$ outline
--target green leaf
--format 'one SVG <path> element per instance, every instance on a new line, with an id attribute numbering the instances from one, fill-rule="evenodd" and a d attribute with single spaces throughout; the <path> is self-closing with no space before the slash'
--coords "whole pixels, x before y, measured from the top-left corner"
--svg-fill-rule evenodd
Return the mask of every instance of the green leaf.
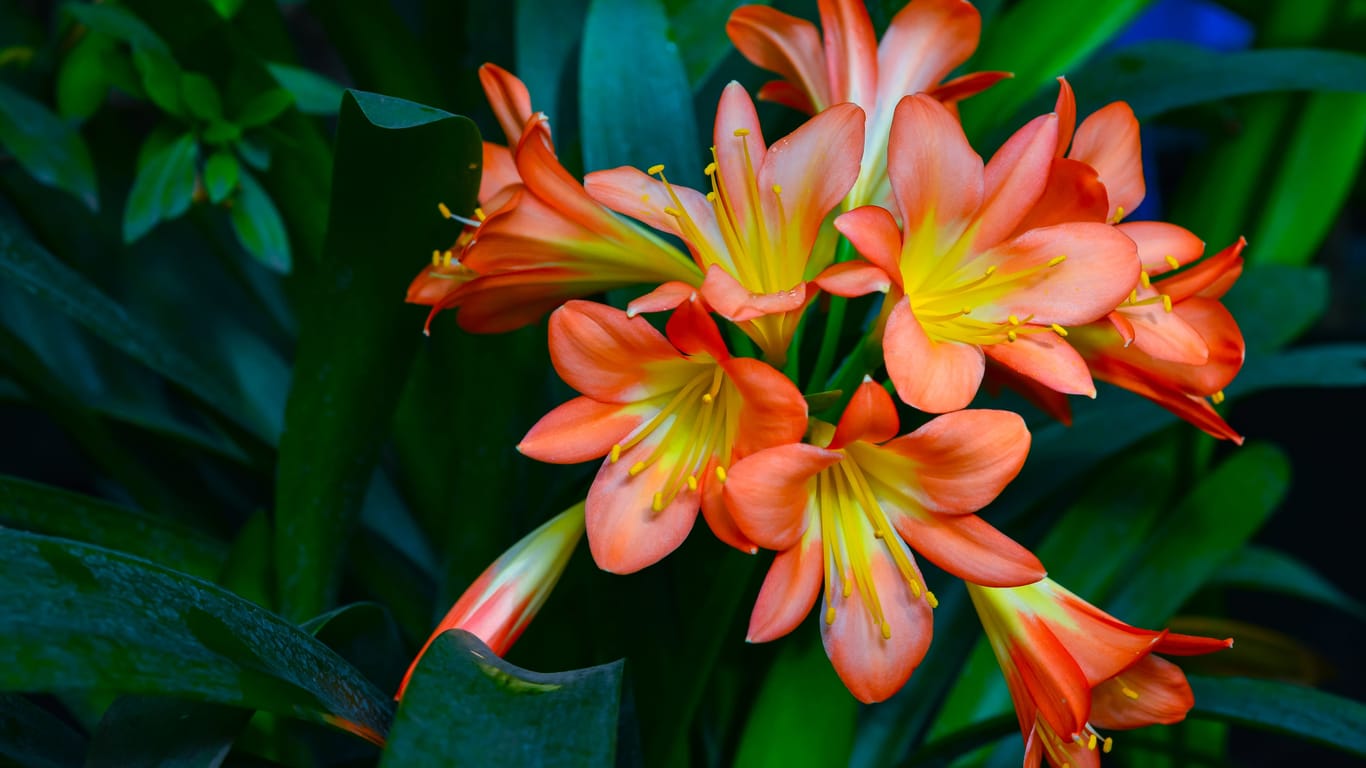
<path id="1" fill-rule="evenodd" d="M 243 139 L 237 141 L 234 146 L 238 154 L 247 165 L 259 171 L 264 172 L 270 168 L 271 162 L 271 153 L 268 146 L 243 137 Z"/>
<path id="2" fill-rule="evenodd" d="M 195 164 L 198 146 L 193 135 L 187 132 L 169 145 L 152 153 L 146 164 L 139 169 L 131 189 L 124 213 L 123 226 L 124 243 L 131 243 L 139 239 L 154 227 L 159 221 L 172 219 L 187 210 L 192 200 L 196 176 Z"/>
<path id="3" fill-rule="evenodd" d="M 9 152 L 26 172 L 42 184 L 67 191 L 79 199 L 93 211 L 98 209 L 97 193 L 91 156 L 84 141 L 76 130 L 54 114 L 44 105 L 0 82 L 0 146 Z"/>
<path id="4" fill-rule="evenodd" d="M 242 128 L 250 128 L 264 125 L 274 120 L 294 103 L 294 97 L 289 90 L 278 88 L 261 91 L 256 94 L 243 108 L 236 121 Z"/>
<path id="5" fill-rule="evenodd" d="M 252 715 L 251 710 L 217 704 L 151 696 L 122 696 L 106 711 L 92 737 L 87 768 L 209 768 L 220 764 Z"/>
<path id="6" fill-rule="evenodd" d="M 142 85 L 149 99 L 166 113 L 178 117 L 184 117 L 186 108 L 184 99 L 181 92 L 181 71 L 179 66 L 168 53 L 145 49 L 135 49 L 133 58 L 135 66 L 141 78 Z"/>
<path id="7" fill-rule="evenodd" d="M 1236 678 L 1216 678 L 1189 676 L 1189 681 L 1195 697 L 1195 705 L 1189 716 L 1215 719 L 1280 733 L 1315 742 L 1360 756 L 1366 756 L 1366 704 L 1322 691 L 1282 682 Z"/>
<path id="8" fill-rule="evenodd" d="M 299 111 L 308 115 L 332 116 L 337 114 L 344 89 L 341 85 L 308 69 L 277 63 L 265 64 L 275 81 L 293 97 L 294 104 Z"/>
<path id="9" fill-rule="evenodd" d="M 579 50 L 578 34 L 566 34 L 566 30 L 582 31 L 590 0 L 517 0 L 514 25 L 517 32 L 515 40 L 516 74 L 527 86 L 533 101 L 533 109 L 545 112 L 557 127 L 566 116 L 559 101 L 564 81 L 574 74 L 573 61 Z"/>
<path id="10" fill-rule="evenodd" d="M 814 627 L 804 625 L 798 629 L 808 637 L 786 639 L 764 680 L 745 726 L 735 758 L 735 764 L 748 766 L 837 765 L 847 764 L 854 740 L 854 732 L 859 706 L 836 675 L 821 643 L 814 641 Z M 820 702 L 820 716 L 812 718 L 811 709 L 814 702 Z"/>
<path id="11" fill-rule="evenodd" d="M 438 637 L 429 647 L 409 684 L 389 735 L 388 746 L 380 763 L 381 767 L 440 764 L 498 766 L 591 766 L 611 765 L 615 761 L 622 662 L 556 674 L 542 674 L 524 670 L 501 660 L 473 635 L 455 629 Z"/>
<path id="12" fill-rule="evenodd" d="M 693 185 L 692 180 L 701 178 L 703 145 L 698 140 L 690 86 L 676 47 L 669 39 L 670 31 L 661 0 L 591 0 L 585 25 L 580 62 L 580 121 L 585 169 L 592 170 L 628 165 L 643 168 L 663 163 L 674 182 Z M 666 124 L 661 127 L 660 116 L 667 116 Z"/>
<path id="13" fill-rule="evenodd" d="M 136 50 L 149 51 L 169 55 L 170 51 L 163 40 L 136 16 L 124 8 L 106 3 L 102 4 L 69 3 L 62 6 L 62 10 L 82 24 L 94 30 L 129 44 Z"/>
<path id="14" fill-rule="evenodd" d="M 180 79 L 181 94 L 185 105 L 191 115 L 206 122 L 217 120 L 223 117 L 222 102 L 216 87 L 210 79 L 201 74 L 192 72 L 183 72 Z"/>
<path id="15" fill-rule="evenodd" d="M 21 695 L 13 693 L 0 693 L 0 764 L 22 766 L 29 768 L 79 768 L 85 764 L 86 739 L 83 735 L 59 718 Z"/>
<path id="16" fill-rule="evenodd" d="M 276 567 L 285 614 L 302 619 L 319 613 L 331 603 L 344 543 L 355 524 L 374 465 L 421 334 L 421 311 L 398 302 L 419 266 L 401 255 L 426 253 L 451 237 L 447 223 L 431 213 L 439 201 L 472 208 L 477 190 L 482 149 L 477 130 L 469 120 L 398 99 L 350 90 L 341 109 L 324 262 L 301 276 L 310 286 L 300 313 L 300 333 L 277 470 L 276 508 Z"/>
<path id="17" fill-rule="evenodd" d="M 203 177 L 208 199 L 213 203 L 222 202 L 236 187 L 239 181 L 240 167 L 236 158 L 230 151 L 220 150 L 211 155 L 205 164 Z"/>
<path id="18" fill-rule="evenodd" d="M 293 267 L 289 240 L 282 217 L 272 200 L 251 174 L 243 172 L 238 175 L 238 190 L 231 212 L 231 220 L 238 239 L 245 250 L 269 269 L 287 275 Z"/>
<path id="19" fill-rule="evenodd" d="M 1249 361 L 1253 362 L 1270 352 L 1283 347 L 1301 336 L 1319 320 L 1327 308 L 1329 300 L 1328 274 L 1322 268 L 1289 266 L 1277 264 L 1256 264 L 1249 266 L 1224 299 L 1224 304 L 1237 320 L 1246 342 Z"/>
<path id="20" fill-rule="evenodd" d="M 1292 139 L 1280 150 L 1281 167 L 1269 187 L 1275 190 L 1249 238 L 1257 246 L 1259 261 L 1299 265 L 1306 264 L 1315 256 L 1341 211 L 1357 177 L 1366 148 L 1366 93 L 1322 93 L 1311 95 L 1300 113 Z"/>
<path id="21" fill-rule="evenodd" d="M 218 14 L 225 19 L 230 19 L 234 18 L 244 5 L 245 0 L 208 0 Z"/>
<path id="22" fill-rule="evenodd" d="M 213 578 L 218 572 L 227 553 L 223 543 L 175 522 L 94 498 L 0 474 L 0 521 L 5 525 L 40 533 L 78 540 L 139 556 L 202 578 Z"/>
<path id="23" fill-rule="evenodd" d="M 1366 386 L 1366 344 L 1326 344 L 1317 346 L 1288 350 L 1272 356 L 1261 356 L 1248 361 L 1236 380 L 1227 389 L 1228 397 L 1234 397 L 1266 389 L 1297 387 L 1353 387 Z"/>
<path id="24" fill-rule="evenodd" d="M 965 71 L 1002 70 L 1014 73 L 1013 77 L 964 102 L 961 107 L 964 127 L 969 137 L 981 136 L 985 129 L 1003 124 L 1043 87 L 1050 85 L 1056 76 L 1068 74 L 1148 6 L 1148 0 L 1118 0 L 1114 2 L 1079 5 L 1071 0 L 1023 0 L 1011 6 L 994 24 L 985 29 L 978 52 L 964 67 Z"/>
<path id="25" fill-rule="evenodd" d="M 209 583 L 121 553 L 71 541 L 0 529 L 0 629 L 15 662 L 0 666 L 0 688 L 34 691 L 88 690 L 165 695 L 246 707 L 331 723 L 374 739 L 385 731 L 391 713 L 388 698 L 341 658 L 298 628 L 263 609 Z"/>
<path id="26" fill-rule="evenodd" d="M 343 606 L 302 624 L 303 628 L 355 666 L 382 690 L 396 691 L 411 659 L 410 653 L 399 638 L 397 627 L 389 610 L 382 603 L 362 602 Z"/>
<path id="27" fill-rule="evenodd" d="M 75 321 L 125 354 L 160 374 L 264 441 L 273 442 L 274 436 L 269 424 L 246 407 L 240 394 L 224 388 L 220 380 L 167 341 L 156 328 L 136 321 L 125 310 L 77 272 L 70 269 L 32 240 L 8 207 L 0 206 L 0 275 Z"/>
<path id="28" fill-rule="evenodd" d="M 1131 575 L 1104 607 L 1118 617 L 1135 626 L 1157 626 L 1168 620 L 1200 587 L 1252 537 L 1279 504 L 1288 489 L 1290 469 L 1288 458 L 1276 447 L 1262 443 L 1249 443 L 1234 453 L 1203 480 L 1168 516 L 1166 525 L 1152 533 L 1145 546 L 1133 557 Z"/>
<path id="29" fill-rule="evenodd" d="M 749 4 L 770 5 L 771 0 L 751 4 L 746 0 L 667 0 L 671 43 L 676 46 L 689 82 L 695 90 L 706 81 L 720 64 L 734 49 L 727 35 L 722 32 L 732 11 L 740 6 Z"/>
<path id="30" fill-rule="evenodd" d="M 1283 552 L 1259 546 L 1248 546 L 1238 552 L 1213 575 L 1213 582 L 1223 586 L 1282 593 L 1336 607 L 1360 619 L 1366 619 L 1366 606 L 1336 586 L 1309 565 Z"/>
<path id="31" fill-rule="evenodd" d="M 95 113 L 104 102 L 111 84 L 106 72 L 107 61 L 117 55 L 112 42 L 108 36 L 92 32 L 79 40 L 62 58 L 58 69 L 55 87 L 55 98 L 58 114 L 65 119 L 83 121 Z"/>

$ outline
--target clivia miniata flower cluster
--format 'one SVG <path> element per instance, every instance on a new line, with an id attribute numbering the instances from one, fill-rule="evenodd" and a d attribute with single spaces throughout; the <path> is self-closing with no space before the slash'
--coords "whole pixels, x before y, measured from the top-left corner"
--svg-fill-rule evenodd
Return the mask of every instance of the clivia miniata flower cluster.
<path id="1" fill-rule="evenodd" d="M 980 17 L 965 0 L 911 0 L 879 41 L 861 2 L 821 0 L 820 27 L 763 5 L 734 11 L 725 30 L 744 57 L 779 76 L 757 94 L 810 115 L 787 137 L 765 138 L 749 92 L 732 82 L 719 98 L 705 190 L 674 184 L 663 166 L 599 170 L 579 181 L 557 159 L 549 125 L 518 78 L 489 63 L 480 78 L 509 143 L 485 143 L 479 210 L 454 215 L 463 231 L 412 283 L 408 301 L 455 311 L 460 327 L 485 334 L 510 330 L 549 316 L 548 345 L 557 374 L 580 395 L 541 417 L 517 447 L 527 457 L 553 463 L 601 462 L 585 501 L 522 541 L 481 577 L 440 626 L 469 628 L 503 654 L 547 596 L 583 530 L 599 568 L 629 574 L 666 558 L 691 533 L 699 511 L 714 536 L 746 552 L 776 552 L 751 615 L 747 640 L 762 643 L 788 634 L 819 604 L 820 632 L 832 666 L 853 695 L 865 703 L 885 700 L 905 684 L 930 647 L 936 598 L 916 563 L 919 556 L 964 581 L 1014 698 L 1029 765 L 1092 765 L 1112 744 L 1100 731 L 1180 721 L 1193 703 L 1181 669 L 1158 656 L 1208 653 L 1232 643 L 1129 627 L 1048 579 L 1045 564 L 979 515 L 1022 470 L 1031 438 L 1020 415 L 969 407 L 985 382 L 1011 387 L 1061 420 L 1069 420 L 1068 395 L 1096 396 L 1096 378 L 1146 396 L 1217 438 L 1242 441 L 1213 408 L 1243 362 L 1243 337 L 1219 299 L 1241 273 L 1241 241 L 1204 260 L 1204 243 L 1181 226 L 1125 219 L 1145 196 L 1137 121 L 1126 103 L 1112 103 L 1078 122 L 1072 90 L 1061 78 L 1055 111 L 1030 120 L 984 162 L 963 133 L 955 105 L 1008 75 L 991 71 L 945 80 L 977 47 Z M 870 309 L 838 366 L 847 300 L 863 296 Z M 640 283 L 655 286 L 621 309 L 583 298 Z M 796 359 L 802 337 L 821 339 L 819 356 L 803 389 Z M 930 416 L 904 432 L 897 402 Z"/>

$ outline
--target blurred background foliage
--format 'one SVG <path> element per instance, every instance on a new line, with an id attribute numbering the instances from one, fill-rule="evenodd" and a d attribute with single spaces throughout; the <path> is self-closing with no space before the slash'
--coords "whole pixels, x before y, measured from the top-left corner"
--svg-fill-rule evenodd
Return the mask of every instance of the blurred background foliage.
<path id="1" fill-rule="evenodd" d="M 835 678 L 810 626 L 763 647 L 743 644 L 744 627 L 767 555 L 745 557 L 700 534 L 662 564 L 630 577 L 608 577 L 579 552 L 551 601 L 504 663 L 454 634 L 439 641 L 397 713 L 390 692 L 438 617 L 500 551 L 583 494 L 593 467 L 547 467 L 520 457 L 512 446 L 567 390 L 548 367 L 543 324 L 502 336 L 467 336 L 444 316 L 422 337 L 425 309 L 401 302 L 409 279 L 458 233 L 435 208 L 469 209 L 478 183 L 479 128 L 501 141 L 475 80 L 486 60 L 516 71 L 551 118 L 562 159 L 574 171 L 664 162 L 698 178 L 717 94 L 733 78 L 755 89 L 767 77 L 735 54 L 722 32 L 733 0 L 522 0 L 495 4 L 424 0 L 123 0 L 101 3 L 0 0 L 0 668 L 0 765 L 373 765 L 566 763 L 639 765 L 1013 765 L 1021 750 L 1008 696 L 962 592 L 946 575 L 926 572 L 941 600 L 931 654 L 903 692 L 881 706 L 859 707 Z M 1359 764 L 1366 751 L 1363 579 L 1357 569 L 1366 369 L 1366 253 L 1361 166 L 1366 140 L 1366 2 L 984 0 L 982 48 L 964 70 L 1009 69 L 1016 77 L 963 105 L 964 124 L 983 155 L 1029 116 L 1052 108 L 1054 76 L 1068 74 L 1085 114 L 1112 99 L 1128 99 L 1143 122 L 1149 198 L 1133 218 L 1169 218 L 1218 248 L 1246 234 L 1248 270 L 1227 301 L 1247 336 L 1247 366 L 1228 392 L 1227 419 L 1249 439 L 1241 449 L 1217 443 L 1144 400 L 1105 386 L 1066 429 L 1027 409 L 1035 445 L 1022 476 L 985 516 L 1039 553 L 1055 578 L 1130 623 L 1238 638 L 1233 651 L 1187 664 L 1198 702 L 1187 723 L 1121 735 L 1108 763 L 1137 766 Z M 797 125 L 794 113 L 762 105 L 774 133 Z M 883 26 L 902 3 L 873 1 L 870 13 Z M 814 2 L 781 3 L 782 9 L 814 19 Z"/>

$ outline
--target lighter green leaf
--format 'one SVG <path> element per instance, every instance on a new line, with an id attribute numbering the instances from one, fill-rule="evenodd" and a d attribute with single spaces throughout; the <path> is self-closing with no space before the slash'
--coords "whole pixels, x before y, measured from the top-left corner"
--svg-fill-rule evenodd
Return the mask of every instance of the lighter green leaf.
<path id="1" fill-rule="evenodd" d="M 847 765 L 854 740 L 854 731 L 859 705 L 849 694 L 831 666 L 822 644 L 814 641 L 813 631 L 808 638 L 785 638 L 778 656 L 764 678 L 744 728 L 736 755 L 736 764 L 748 766 Z M 821 702 L 821 717 L 811 718 L 812 702 Z"/>
<path id="2" fill-rule="evenodd" d="M 175 116 L 183 116 L 185 112 L 185 103 L 181 91 L 181 70 L 169 53 L 145 49 L 135 49 L 133 58 L 135 66 L 141 78 L 142 85 L 149 99 L 168 114 Z"/>
<path id="3" fill-rule="evenodd" d="M 221 100 L 216 87 L 210 79 L 201 74 L 192 72 L 182 72 L 180 86 L 184 103 L 191 115 L 207 123 L 221 118 L 223 114 Z"/>
<path id="4" fill-rule="evenodd" d="M 1216 719 L 1280 733 L 1315 742 L 1360 756 L 1366 755 L 1366 704 L 1319 690 L 1282 682 L 1236 678 L 1213 678 L 1190 676 L 1189 680 L 1196 701 L 1190 716 Z"/>
<path id="5" fill-rule="evenodd" d="M 104 34 L 130 44 L 134 49 L 150 51 L 169 55 L 169 49 L 163 40 L 136 16 L 124 8 L 106 3 L 97 4 L 81 3 L 69 3 L 62 6 L 62 10 L 73 17 L 80 23 Z"/>
<path id="6" fill-rule="evenodd" d="M 304 114 L 329 116 L 337 114 L 344 89 L 338 84 L 308 69 L 277 63 L 270 63 L 266 66 L 278 84 L 292 95 L 296 108 Z"/>
<path id="7" fill-rule="evenodd" d="M 238 178 L 238 190 L 231 213 L 231 220 L 239 241 L 247 252 L 267 267 L 282 274 L 288 274 L 293 266 L 288 235 L 278 209 L 263 188 L 249 173 L 241 172 Z"/>
<path id="8" fill-rule="evenodd" d="M 274 120 L 294 103 L 295 97 L 287 89 L 269 89 L 259 93 L 250 100 L 243 108 L 236 122 L 244 128 L 258 127 L 267 124 Z"/>
<path id="9" fill-rule="evenodd" d="M 221 150 L 211 155 L 204 167 L 204 182 L 208 199 L 215 204 L 224 200 L 236 187 L 239 179 L 240 167 L 236 157 L 230 152 Z"/>
<path id="10" fill-rule="evenodd" d="M 1248 546 L 1238 552 L 1213 575 L 1213 581 L 1218 585 L 1282 593 L 1333 606 L 1360 619 L 1366 619 L 1366 606 L 1340 589 L 1311 567 L 1290 555 L 1273 549 L 1257 546 Z"/>
<path id="11" fill-rule="evenodd" d="M 161 220 L 173 218 L 188 208 L 192 198 L 196 174 L 195 163 L 197 144 L 193 135 L 187 133 L 168 145 L 152 153 L 147 162 L 138 171 L 126 203 L 123 222 L 124 242 L 131 243 L 141 238 Z"/>
<path id="12" fill-rule="evenodd" d="M 78 132 L 43 105 L 18 91 L 0 82 L 0 145 L 35 179 L 45 185 L 65 190 L 80 199 L 92 211 L 98 208 L 94 172 L 89 150 Z"/>

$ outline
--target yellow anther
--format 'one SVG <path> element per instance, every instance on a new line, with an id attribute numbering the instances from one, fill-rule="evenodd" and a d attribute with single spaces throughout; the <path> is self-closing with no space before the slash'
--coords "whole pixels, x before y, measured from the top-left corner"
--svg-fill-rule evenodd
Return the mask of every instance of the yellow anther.
<path id="1" fill-rule="evenodd" d="M 1146 270 L 1140 272 L 1140 282 L 1144 288 L 1151 288 L 1151 280 L 1149 275 Z"/>
<path id="2" fill-rule="evenodd" d="M 1017 340 L 1018 336 L 1017 332 L 1013 331 L 1007 331 L 1007 337 L 1008 341 L 1013 342 Z"/>
<path id="3" fill-rule="evenodd" d="M 1066 255 L 1060 255 L 1050 259 L 1047 263 L 1047 267 L 1054 267 L 1062 263 L 1067 259 Z"/>
<path id="4" fill-rule="evenodd" d="M 1117 222 L 1123 219 L 1126 214 L 1125 208 L 1121 206 L 1117 206 L 1113 221 Z"/>
<path id="5" fill-rule="evenodd" d="M 450 267 L 452 263 L 453 257 L 452 252 L 448 250 L 442 256 L 442 266 L 446 267 Z"/>
<path id="6" fill-rule="evenodd" d="M 661 492 L 657 492 L 653 495 L 652 504 L 652 510 L 657 513 L 663 511 L 664 505 L 663 496 Z"/>
<path id="7" fill-rule="evenodd" d="M 968 306 L 964 306 L 961 310 L 962 315 L 966 315 L 971 314 L 972 308 Z"/>
<path id="8" fill-rule="evenodd" d="M 997 271 L 998 267 L 995 265 L 991 265 L 985 270 L 985 275 L 989 277 L 993 275 Z"/>
<path id="9" fill-rule="evenodd" d="M 909 586 L 914 597 L 917 598 L 921 597 L 923 591 L 918 581 L 913 579 L 908 581 Z"/>
<path id="10" fill-rule="evenodd" d="M 710 404 L 714 401 L 714 397 L 709 393 L 703 393 L 701 397 L 703 403 Z"/>
<path id="11" fill-rule="evenodd" d="M 892 635 L 890 625 L 884 620 L 881 625 L 881 633 L 884 640 L 889 640 Z"/>
<path id="12" fill-rule="evenodd" d="M 771 187 L 776 196 L 782 194 L 782 188 L 780 184 L 775 184 Z"/>
<path id="13" fill-rule="evenodd" d="M 1011 314 L 1008 318 L 1008 322 L 1013 326 L 1020 326 L 1020 321 L 1017 315 Z"/>
<path id="14" fill-rule="evenodd" d="M 733 131 L 733 135 L 737 137 L 745 137 L 750 134 L 750 130 L 746 128 L 738 128 Z"/>
<path id="15" fill-rule="evenodd" d="M 717 196 L 715 191 L 708 191 L 705 196 L 705 199 L 709 202 L 714 202 Z"/>
<path id="16" fill-rule="evenodd" d="M 656 164 L 651 166 L 647 170 L 647 174 L 653 176 L 662 173 L 665 168 L 664 164 Z"/>
<path id="17" fill-rule="evenodd" d="M 874 537 L 877 539 L 883 539 L 885 534 L 880 530 L 874 530 Z"/>
<path id="18" fill-rule="evenodd" d="M 630 467 L 628 472 L 631 477 L 637 476 L 646 466 L 644 461 L 638 461 Z"/>
<path id="19" fill-rule="evenodd" d="M 704 174 L 707 176 L 712 176 L 715 172 L 717 168 L 717 164 L 714 162 L 710 162 L 704 169 Z"/>
<path id="20" fill-rule="evenodd" d="M 668 215 L 681 218 L 683 216 L 682 212 L 677 209 L 670 207 L 665 207 L 663 210 L 664 213 Z"/>
<path id="21" fill-rule="evenodd" d="M 1062 337 L 1066 337 L 1068 334 L 1067 330 L 1058 324 L 1055 323 L 1050 326 L 1053 331 Z"/>
<path id="22" fill-rule="evenodd" d="M 698 487 L 698 480 L 695 475 L 688 475 L 687 479 L 687 484 L 690 491 L 697 491 Z"/>
<path id="23" fill-rule="evenodd" d="M 1102 752 L 1106 754 L 1110 753 L 1113 746 L 1113 739 L 1107 736 L 1103 741 L 1102 748 Z"/>
<path id="24" fill-rule="evenodd" d="M 1162 303 L 1165 311 L 1169 313 L 1172 312 L 1173 306 L 1172 301 L 1170 295 L 1162 294 L 1161 297 Z"/>
<path id="25" fill-rule="evenodd" d="M 641 201 L 647 203 L 649 202 L 650 197 L 648 193 L 642 193 L 641 197 Z"/>
<path id="26" fill-rule="evenodd" d="M 835 609 L 833 605 L 827 607 L 827 610 L 824 618 L 826 625 L 832 625 L 835 620 Z"/>
<path id="27" fill-rule="evenodd" d="M 939 607 L 939 602 L 933 592 L 926 592 L 926 598 L 927 602 L 932 609 Z"/>
<path id="28" fill-rule="evenodd" d="M 1180 263 L 1174 256 L 1170 255 L 1166 255 L 1164 258 L 1167 264 L 1173 269 L 1177 269 L 1180 267 Z"/>
<path id="29" fill-rule="evenodd" d="M 848 578 L 846 573 L 846 577 L 843 581 L 842 597 L 847 598 L 852 595 L 853 587 L 852 579 Z"/>
<path id="30" fill-rule="evenodd" d="M 1211 397 L 1212 402 L 1216 405 L 1222 403 L 1225 399 L 1225 394 L 1222 389 L 1214 393 Z"/>
<path id="31" fill-rule="evenodd" d="M 449 219 L 454 218 L 450 210 L 444 202 L 440 202 L 438 205 L 438 209 L 440 213 L 443 218 Z"/>
<path id="32" fill-rule="evenodd" d="M 1139 693 L 1135 691 L 1126 686 L 1122 685 L 1121 687 L 1121 691 L 1123 695 L 1132 700 L 1137 700 L 1139 697 Z"/>
<path id="33" fill-rule="evenodd" d="M 434 249 L 432 257 L 432 266 L 440 266 L 441 262 L 441 251 Z"/>
<path id="34" fill-rule="evenodd" d="M 719 481 L 724 483 L 727 478 L 727 474 L 725 468 L 719 465 L 715 469 L 715 474 L 718 480 Z"/>
<path id="35" fill-rule="evenodd" d="M 481 222 L 485 220 L 486 215 L 482 207 L 477 207 L 474 209 L 474 213 L 477 220 Z"/>
<path id="36" fill-rule="evenodd" d="M 1097 743 L 1097 735 L 1094 733 L 1090 733 L 1087 743 L 1087 750 L 1095 750 Z"/>
<path id="37" fill-rule="evenodd" d="M 615 463 L 619 461 L 622 451 L 622 446 L 618 444 L 613 445 L 609 455 L 610 462 Z"/>
<path id="38" fill-rule="evenodd" d="M 1129 303 L 1132 304 L 1137 303 L 1138 299 L 1137 290 L 1135 289 L 1130 292 L 1129 298 Z"/>

